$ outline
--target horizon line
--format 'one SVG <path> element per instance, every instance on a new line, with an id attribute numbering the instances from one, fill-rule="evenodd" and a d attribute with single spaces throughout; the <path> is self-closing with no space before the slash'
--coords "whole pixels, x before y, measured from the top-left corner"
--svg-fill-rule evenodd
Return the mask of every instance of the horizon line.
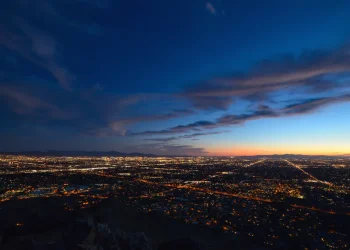
<path id="1" fill-rule="evenodd" d="M 272 156 L 296 156 L 329 157 L 350 157 L 350 153 L 342 154 L 307 154 L 289 153 L 285 153 L 277 154 L 279 153 L 265 154 L 253 154 L 231 155 L 176 155 L 164 155 L 148 153 L 136 152 L 132 152 L 128 153 L 114 150 L 105 150 L 101 151 L 97 150 L 22 150 L 20 151 L 0 151 L 0 155 L 8 155 L 15 154 L 19 155 L 22 154 L 39 153 L 43 154 L 53 152 L 61 153 L 65 152 L 86 153 L 96 153 L 100 154 L 107 153 L 118 153 L 128 155 L 136 154 L 155 157 L 254 157 L 263 156 L 267 157 Z M 87 155 L 80 155 L 83 156 L 89 156 Z M 102 157 L 104 155 L 99 155 Z M 63 156 L 65 155 L 60 155 Z"/>

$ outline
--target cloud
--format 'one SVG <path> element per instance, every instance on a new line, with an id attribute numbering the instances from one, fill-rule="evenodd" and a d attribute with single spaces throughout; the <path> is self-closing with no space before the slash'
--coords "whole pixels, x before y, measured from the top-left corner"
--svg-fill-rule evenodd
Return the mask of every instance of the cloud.
<path id="1" fill-rule="evenodd" d="M 176 134 L 185 133 L 193 131 L 201 131 L 211 129 L 243 124 L 249 121 L 254 120 L 266 118 L 275 118 L 288 116 L 295 115 L 301 115 L 310 113 L 315 111 L 325 106 L 337 103 L 346 102 L 350 102 L 350 94 L 346 94 L 341 96 L 327 97 L 314 99 L 310 99 L 304 100 L 300 102 L 291 104 L 279 109 L 273 109 L 265 105 L 261 105 L 258 109 L 253 112 L 236 115 L 226 115 L 219 118 L 214 121 L 199 121 L 191 123 L 184 125 L 179 125 L 168 129 L 152 131 L 147 131 L 135 133 L 131 133 L 128 135 L 148 135 L 171 134 Z"/>
<path id="2" fill-rule="evenodd" d="M 66 0 L 58 1 L 36 0 L 26 1 L 28 0 L 17 0 L 14 2 L 9 4 L 8 8 L 12 16 L 20 16 L 27 19 L 32 20 L 38 19 L 47 21 L 47 23 L 54 23 L 58 25 L 54 28 L 72 28 L 76 31 L 95 36 L 99 36 L 103 34 L 106 29 L 98 23 L 92 21 L 91 14 L 101 16 L 105 14 L 105 12 L 109 10 L 110 1 L 105 1 L 99 0 L 95 1 L 85 0 Z M 96 18 L 92 19 L 96 21 Z"/>
<path id="3" fill-rule="evenodd" d="M 116 119 L 108 122 L 107 126 L 103 128 L 98 128 L 95 132 L 91 132 L 92 134 L 96 133 L 96 135 L 101 136 L 106 136 L 121 135 L 123 136 L 128 134 L 128 130 L 127 127 L 133 124 L 144 122 L 163 121 L 177 118 L 190 115 L 194 113 L 192 110 L 184 109 L 180 109 L 176 110 L 176 109 L 171 112 L 163 114 L 155 115 L 149 115 L 134 117 L 132 117 L 124 119 Z M 126 103 L 121 102 L 124 104 Z"/>
<path id="4" fill-rule="evenodd" d="M 206 8 L 212 15 L 216 15 L 216 10 L 212 3 L 211 2 L 207 2 L 206 4 Z"/>
<path id="5" fill-rule="evenodd" d="M 307 90 L 312 93 L 324 93 L 332 89 L 345 87 L 345 85 L 341 80 L 344 74 L 350 72 L 350 45 L 346 45 L 332 51 L 306 51 L 297 57 L 291 56 L 283 56 L 260 62 L 257 66 L 247 73 L 226 77 L 220 77 L 201 82 L 189 88 L 182 94 L 192 102 L 195 107 L 205 109 L 226 109 L 238 98 L 250 101 L 256 101 L 264 99 L 268 99 L 270 95 L 279 91 L 287 91 L 292 88 L 298 92 L 303 93 Z M 333 75 L 333 80 L 330 81 L 325 79 L 328 75 Z"/>
<path id="6" fill-rule="evenodd" d="M 91 14 L 87 15 L 86 13 L 93 13 L 97 16 L 101 16 L 105 14 L 111 2 L 104 0 L 95 1 L 85 0 L 76 0 L 72 1 L 64 0 L 59 2 L 43 0 L 34 0 L 30 1 L 24 0 L 19 0 L 6 3 L 6 13 L 0 14 L 0 44 L 17 53 L 30 62 L 35 64 L 49 72 L 64 89 L 69 90 L 73 88 L 72 84 L 76 78 L 65 65 L 61 61 L 63 52 L 58 49 L 63 48 L 59 42 L 41 27 L 51 27 L 52 33 L 56 32 L 65 31 L 69 28 L 73 28 L 75 32 L 79 31 L 90 35 L 99 36 L 105 33 L 105 29 L 98 23 L 91 21 Z M 38 19 L 46 25 L 41 26 L 37 21 Z"/>
<path id="7" fill-rule="evenodd" d="M 259 110 L 249 114 L 233 115 L 227 115 L 222 117 L 217 120 L 216 125 L 219 126 L 226 126 L 243 124 L 248 121 L 253 120 L 255 120 L 265 118 L 279 117 L 279 115 L 276 111 L 270 110 Z"/>
<path id="8" fill-rule="evenodd" d="M 170 142 L 176 140 L 180 139 L 178 138 L 180 137 L 167 137 L 165 138 L 158 138 L 144 139 L 146 141 L 161 142 L 165 142 L 163 143 L 167 142 Z"/>
<path id="9" fill-rule="evenodd" d="M 78 134 L 92 134 L 91 131 L 96 131 L 101 128 L 105 128 L 109 124 L 109 120 L 113 114 L 123 107 L 116 106 L 112 100 L 116 97 L 107 95 L 102 92 L 96 92 L 87 96 L 83 93 L 66 91 L 56 86 L 47 87 L 47 82 L 39 79 L 30 79 L 28 82 L 24 81 L 0 82 L 0 111 L 10 116 L 12 120 L 16 120 L 15 125 L 21 124 L 26 125 L 34 125 L 50 127 L 55 127 L 60 130 L 74 131 Z"/>
<path id="10" fill-rule="evenodd" d="M 55 41 L 51 38 L 47 36 L 43 35 L 38 35 L 37 37 L 33 36 L 33 34 L 29 32 L 26 32 L 27 35 L 31 37 L 32 41 L 32 45 L 33 49 L 36 53 L 38 56 L 49 59 L 54 57 L 56 53 L 56 45 Z"/>
<path id="11" fill-rule="evenodd" d="M 172 134 L 185 133 L 191 131 L 199 131 L 204 128 L 208 128 L 207 129 L 211 128 L 215 128 L 216 126 L 215 122 L 207 121 L 196 121 L 196 122 L 185 125 L 180 125 L 167 129 L 162 130 L 148 131 L 132 133 L 128 133 L 128 135 L 147 135 L 166 134 Z"/>
<path id="12" fill-rule="evenodd" d="M 283 107 L 282 113 L 286 115 L 297 115 L 311 113 L 322 107 L 333 104 L 337 103 L 346 102 L 350 102 L 350 94 L 346 94 L 346 95 L 334 97 L 318 98 L 306 100 L 302 102 L 294 104 L 289 105 L 284 108 Z"/>
<path id="13" fill-rule="evenodd" d="M 12 30 L 10 28 L 0 25 L 0 44 L 17 53 L 27 60 L 37 65 L 51 73 L 52 75 L 63 88 L 67 90 L 71 90 L 71 85 L 75 77 L 66 69 L 59 64 L 57 59 L 58 55 L 56 46 L 58 46 L 54 39 L 40 30 L 31 26 L 27 21 L 17 16 L 12 23 L 13 25 Z M 22 32 L 14 32 L 13 30 L 19 30 Z"/>
<path id="14" fill-rule="evenodd" d="M 124 135 L 145 136 L 150 135 L 169 136 L 165 138 L 152 138 L 147 141 L 167 143 L 182 139 L 194 140 L 201 136 L 215 133 L 208 130 L 241 124 L 253 120 L 311 113 L 324 106 L 349 100 L 347 96 L 329 97 L 318 98 L 335 94 L 328 92 L 349 86 L 349 80 L 344 82 L 344 74 L 350 73 L 350 46 L 346 45 L 331 51 L 306 51 L 297 56 L 285 55 L 262 61 L 249 71 L 239 74 L 217 77 L 205 80 L 189 87 L 181 93 L 169 94 L 136 93 L 128 96 L 114 96 L 108 93 L 108 89 L 102 89 L 97 85 L 80 94 L 78 89 L 61 93 L 52 93 L 42 90 L 31 90 L 14 87 L 8 84 L 0 88 L 1 98 L 16 115 L 39 117 L 49 122 L 53 120 L 64 120 L 61 124 L 66 124 L 80 132 L 92 135 L 107 136 Z M 72 1 L 64 0 L 58 4 L 53 1 L 36 0 L 30 1 L 20 0 L 12 4 L 15 11 L 0 17 L 0 44 L 15 52 L 26 60 L 40 67 L 52 75 L 53 79 L 65 90 L 73 90 L 75 77 L 63 62 L 62 44 L 55 34 L 63 34 L 68 28 L 67 36 L 80 30 L 85 34 L 101 35 L 102 25 L 90 21 L 90 16 L 83 16 L 93 10 L 93 20 L 99 20 L 99 15 L 107 10 L 110 1 L 75 0 L 72 6 L 83 9 L 75 18 L 76 10 L 68 11 L 64 9 Z M 164 121 L 197 114 L 203 115 L 203 110 L 228 110 L 233 103 L 237 103 L 237 111 L 242 101 L 250 103 L 248 111 L 240 111 L 235 114 L 229 113 L 212 120 L 201 120 L 160 130 L 158 126 L 150 131 L 136 132 L 131 131 L 134 124 L 158 121 Z M 170 110 L 163 114 L 158 111 L 152 115 L 142 114 L 136 117 L 131 117 L 129 111 L 151 100 L 162 104 L 164 99 L 174 106 L 191 103 L 187 110 Z M 275 95 L 279 98 L 291 98 L 281 95 L 292 91 L 302 95 L 284 107 L 275 108 L 285 102 L 285 99 L 276 105 Z M 215 6 L 210 2 L 206 2 L 206 8 L 212 15 L 221 15 L 219 3 L 215 2 Z M 39 19 L 46 21 L 43 27 L 34 21 Z M 42 29 L 53 27 L 58 28 L 53 31 Z M 106 87 L 113 85 L 106 83 Z M 0 76 L 5 75 L 0 71 Z"/>
<path id="15" fill-rule="evenodd" d="M 196 133 L 188 134 L 180 136 L 174 137 L 156 138 L 148 138 L 143 140 L 147 141 L 162 142 L 169 142 L 181 139 L 189 139 L 196 140 L 197 138 L 197 137 L 209 135 L 213 135 L 220 134 L 225 132 L 227 131 L 219 131 L 217 132 L 208 132 Z"/>
<path id="16" fill-rule="evenodd" d="M 122 136 L 127 134 L 130 126 L 139 123 L 170 120 L 194 114 L 194 111 L 189 109 L 174 109 L 169 112 L 161 113 L 154 115 L 143 115 L 130 117 L 131 114 L 127 112 L 130 107 L 142 101 L 147 100 L 147 95 L 118 96 L 104 91 L 100 91 L 100 86 L 93 85 L 89 88 L 85 90 L 72 92 L 52 86 L 48 87 L 48 83 L 37 78 L 32 78 L 25 81 L 0 82 L 0 92 L 1 112 L 7 113 L 20 124 L 33 124 L 55 126 L 65 129 L 72 130 L 80 134 L 94 136 Z"/>
<path id="17" fill-rule="evenodd" d="M 0 86 L 0 96 L 5 99 L 7 103 L 9 103 L 11 107 L 14 112 L 20 115 L 29 115 L 33 117 L 38 117 L 44 115 L 49 117 L 53 119 L 62 120 L 71 119 L 73 115 L 68 112 L 65 112 L 57 106 L 40 99 L 32 95 L 14 87 L 8 86 Z"/>
<path id="18" fill-rule="evenodd" d="M 221 134 L 226 132 L 228 131 L 218 131 L 216 132 L 208 132 L 196 133 L 180 136 L 180 138 L 191 139 L 193 139 L 197 137 L 209 135 L 214 135 Z"/>
<path id="19" fill-rule="evenodd" d="M 212 110 L 226 110 L 233 102 L 233 98 L 230 96 L 194 96 L 196 97 L 191 97 L 194 107 L 201 109 Z"/>
<path id="20" fill-rule="evenodd" d="M 126 135 L 127 131 L 125 127 L 132 124 L 143 122 L 148 122 L 157 121 L 168 120 L 176 118 L 193 114 L 193 111 L 183 109 L 185 110 L 173 110 L 173 112 L 168 113 L 164 114 L 147 116 L 142 116 L 124 119 L 111 122 L 109 125 L 113 132 L 116 132 L 122 135 Z"/>

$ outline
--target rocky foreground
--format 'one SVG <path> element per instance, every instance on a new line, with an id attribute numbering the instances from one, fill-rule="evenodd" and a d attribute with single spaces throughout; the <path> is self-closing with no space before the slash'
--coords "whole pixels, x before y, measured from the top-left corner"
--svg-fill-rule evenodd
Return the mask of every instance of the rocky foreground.
<path id="1" fill-rule="evenodd" d="M 103 216 L 99 215 L 105 211 L 106 207 L 113 209 L 113 204 L 109 202 L 91 209 L 76 211 L 67 211 L 62 209 L 63 201 L 59 199 L 31 199 L 33 200 L 11 201 L 0 207 L 0 249 L 7 250 L 71 250 L 75 249 L 98 250 L 148 250 L 157 249 L 161 250 L 170 249 L 202 249 L 198 243 L 188 238 L 162 242 L 157 244 L 147 236 L 145 232 L 126 232 L 115 226 L 119 223 L 112 220 L 113 230 Z"/>
<path id="2" fill-rule="evenodd" d="M 92 208 L 80 210 L 67 211 L 64 207 L 67 200 L 60 198 L 51 198 L 47 199 L 40 198 L 25 200 L 14 200 L 1 204 L 0 209 L 0 250 L 77 250 L 81 249 L 92 250 L 165 250 L 182 249 L 186 250 L 223 249 L 262 249 L 243 239 L 233 239 L 231 235 L 196 225 L 186 224 L 155 213 L 145 214 L 135 208 L 126 206 L 115 199 L 108 200 Z"/>

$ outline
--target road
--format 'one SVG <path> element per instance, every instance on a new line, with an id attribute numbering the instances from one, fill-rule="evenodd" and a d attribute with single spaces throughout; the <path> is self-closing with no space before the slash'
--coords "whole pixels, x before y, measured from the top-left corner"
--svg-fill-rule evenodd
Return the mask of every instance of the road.
<path id="1" fill-rule="evenodd" d="M 320 180 L 314 176 L 304 170 L 299 166 L 293 163 L 288 160 L 285 160 L 288 164 L 296 168 L 301 171 L 305 174 L 311 178 L 309 179 L 311 179 L 319 183 L 325 184 L 330 186 L 333 187 L 334 185 L 332 183 L 325 181 Z"/>
<path id="2" fill-rule="evenodd" d="M 263 162 L 267 160 L 266 159 L 263 159 L 259 160 L 255 162 L 249 164 L 244 167 L 250 167 Z"/>

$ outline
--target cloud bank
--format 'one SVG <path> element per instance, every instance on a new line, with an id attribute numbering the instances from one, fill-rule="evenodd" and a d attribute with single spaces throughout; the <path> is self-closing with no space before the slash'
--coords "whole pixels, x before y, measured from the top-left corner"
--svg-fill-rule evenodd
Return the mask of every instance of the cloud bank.
<path id="1" fill-rule="evenodd" d="M 170 134 L 174 134 L 185 133 L 193 131 L 201 131 L 211 129 L 219 128 L 236 125 L 240 125 L 252 120 L 267 118 L 276 118 L 289 116 L 296 115 L 304 115 L 315 111 L 325 106 L 337 103 L 346 102 L 350 102 L 350 94 L 340 96 L 319 98 L 303 100 L 303 101 L 291 104 L 279 109 L 273 109 L 267 106 L 261 106 L 256 110 L 254 112 L 235 115 L 226 115 L 222 116 L 214 121 L 198 121 L 184 125 L 180 125 L 163 130 L 147 131 L 129 134 L 132 135 L 149 135 Z"/>
<path id="2" fill-rule="evenodd" d="M 292 90 L 296 92 L 305 93 L 325 92 L 334 89 L 348 87 L 350 82 L 345 83 L 338 80 L 346 73 L 350 73 L 350 45 L 346 45 L 332 51 L 306 51 L 297 57 L 290 55 L 281 56 L 277 58 L 262 61 L 254 68 L 249 72 L 227 77 L 224 76 L 204 81 L 190 87 L 182 94 L 192 102 L 195 107 L 202 109 L 226 109 L 238 99 L 253 101 L 269 100 L 273 94 L 279 91 L 285 91 Z M 332 80 L 327 79 L 328 75 L 332 75 Z"/>

